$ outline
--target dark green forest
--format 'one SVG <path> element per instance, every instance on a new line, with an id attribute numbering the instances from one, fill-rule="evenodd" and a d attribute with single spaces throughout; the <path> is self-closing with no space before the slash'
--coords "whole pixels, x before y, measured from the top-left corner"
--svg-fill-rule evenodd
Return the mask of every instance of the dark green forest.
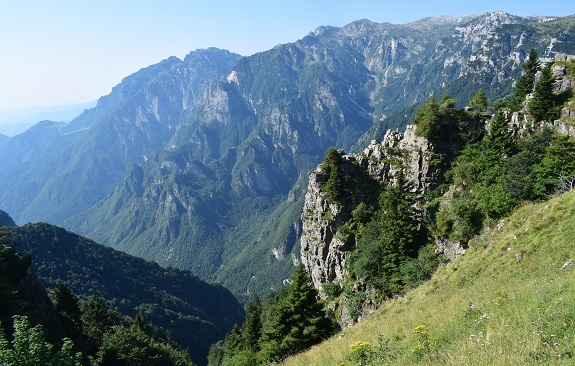
<path id="1" fill-rule="evenodd" d="M 115 314 L 118 321 L 127 316 L 133 319 L 140 315 L 155 326 L 163 328 L 165 336 L 180 347 L 187 350 L 198 365 L 204 363 L 210 345 L 220 339 L 237 323 L 241 322 L 244 316 L 243 309 L 231 293 L 219 285 L 205 283 L 188 271 L 171 268 L 163 268 L 154 263 L 116 251 L 58 227 L 42 223 L 0 228 L 3 240 L 14 245 L 18 252 L 26 254 L 29 262 L 43 285 L 53 291 L 64 286 L 86 304 L 97 298 L 102 307 Z M 106 330 L 111 332 L 123 322 L 108 322 Z"/>
<path id="2" fill-rule="evenodd" d="M 14 248 L 13 244 L 2 235 L 0 246 L 0 292 L 2 299 L 0 306 L 0 360 L 3 365 L 24 365 L 35 366 L 39 365 L 62 366 L 103 365 L 194 365 L 188 352 L 173 342 L 164 330 L 149 323 L 140 311 L 134 319 L 107 308 L 101 298 L 94 295 L 86 301 L 81 301 L 66 285 L 60 285 L 51 293 L 52 301 L 31 270 L 31 262 L 30 257 L 20 255 Z"/>

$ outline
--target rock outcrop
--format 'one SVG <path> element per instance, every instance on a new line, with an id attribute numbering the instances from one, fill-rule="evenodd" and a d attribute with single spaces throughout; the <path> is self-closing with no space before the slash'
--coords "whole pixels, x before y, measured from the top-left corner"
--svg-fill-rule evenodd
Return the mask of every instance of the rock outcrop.
<path id="1" fill-rule="evenodd" d="M 533 96 L 529 94 L 526 99 L 523 110 L 518 112 L 514 112 L 511 118 L 511 128 L 515 129 L 519 136 L 523 136 L 527 131 L 541 129 L 547 127 L 554 129 L 560 134 L 575 137 L 575 102 L 573 99 L 575 88 L 575 78 L 569 72 L 568 63 L 575 63 L 575 55 L 556 54 L 552 68 L 552 72 L 554 80 L 554 92 L 559 95 L 570 98 L 563 104 L 557 120 L 551 121 L 544 121 L 535 123 L 527 111 L 527 107 Z"/>
<path id="2" fill-rule="evenodd" d="M 310 274 L 315 287 L 321 290 L 323 284 L 330 282 L 342 282 L 346 274 L 345 263 L 355 245 L 355 236 L 342 232 L 341 228 L 352 216 L 352 212 L 360 202 L 356 201 L 349 204 L 331 202 L 322 188 L 322 183 L 328 180 L 321 164 L 314 172 L 310 173 L 308 190 L 306 194 L 302 217 L 303 229 L 301 240 L 301 260 Z M 436 163 L 438 155 L 434 146 L 427 139 L 415 135 L 415 126 L 409 125 L 404 133 L 388 130 L 381 144 L 374 139 L 361 154 L 345 154 L 340 149 L 341 159 L 340 169 L 344 175 L 357 174 L 358 170 L 367 173 L 370 178 L 376 182 L 394 183 L 399 172 L 403 170 L 407 178 L 412 182 L 414 190 L 425 192 L 439 183 L 441 175 Z"/>

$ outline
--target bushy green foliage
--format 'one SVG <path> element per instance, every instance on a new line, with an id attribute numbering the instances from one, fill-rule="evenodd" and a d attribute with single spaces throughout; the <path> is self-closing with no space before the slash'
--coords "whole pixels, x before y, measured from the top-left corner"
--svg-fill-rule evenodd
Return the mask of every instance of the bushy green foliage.
<path id="1" fill-rule="evenodd" d="M 417 258 L 411 258 L 402 263 L 400 269 L 404 286 L 409 289 L 414 288 L 429 279 L 439 264 L 439 260 L 438 256 L 435 252 L 435 247 L 432 245 L 426 245 L 419 249 Z"/>
<path id="2" fill-rule="evenodd" d="M 81 354 L 73 354 L 73 344 L 70 340 L 66 338 L 62 340 L 62 346 L 60 351 L 54 351 L 54 346 L 46 341 L 42 327 L 40 325 L 32 326 L 30 322 L 26 316 L 14 316 L 14 331 L 12 335 L 13 340 L 10 343 L 1 331 L 0 334 L 0 364 L 7 366 L 82 366 L 82 358 Z"/>
<path id="3" fill-rule="evenodd" d="M 212 343 L 224 337 L 235 322 L 240 322 L 244 315 L 243 310 L 232 294 L 221 286 L 205 283 L 188 271 L 161 267 L 155 263 L 128 255 L 96 243 L 61 228 L 43 223 L 39 223 L 2 229 L 8 240 L 16 242 L 19 250 L 32 256 L 35 270 L 42 282 L 49 288 L 58 288 L 62 284 L 91 305 L 87 308 L 92 309 L 91 295 L 96 294 L 105 307 L 133 318 L 141 311 L 154 324 L 169 330 L 172 340 L 182 347 L 190 349 L 191 356 L 198 363 L 203 362 Z M 69 309 L 71 299 L 59 289 L 55 291 L 56 306 L 67 306 L 62 324 L 69 330 L 77 329 L 74 311 Z M 87 328 L 89 348 L 93 350 L 101 342 L 102 330 L 98 325 L 93 332 Z M 71 332 L 68 336 L 78 343 Z M 11 270 L 13 274 L 23 272 Z"/>
<path id="4" fill-rule="evenodd" d="M 93 296 L 84 304 L 81 316 L 82 332 L 81 337 L 86 340 L 85 353 L 92 361 L 93 366 L 120 365 L 166 365 L 181 366 L 194 365 L 188 352 L 176 346 L 166 335 L 165 331 L 147 322 L 142 313 L 138 313 L 134 320 L 129 318 L 119 319 L 114 312 L 107 308 L 99 297 Z"/>
<path id="5" fill-rule="evenodd" d="M 271 317 L 264 326 L 261 341 L 260 359 L 267 362 L 280 360 L 287 356 L 308 348 L 333 334 L 335 329 L 332 322 L 328 317 L 318 296 L 317 290 L 312 285 L 309 276 L 301 264 L 296 268 L 292 277 L 292 282 L 276 305 Z"/>
<path id="6" fill-rule="evenodd" d="M 62 323 L 64 333 L 73 340 L 77 350 L 83 350 L 88 343 L 82 330 L 82 312 L 79 299 L 69 288 L 62 284 L 60 284 L 52 293 L 52 297 Z"/>
<path id="7" fill-rule="evenodd" d="M 416 134 L 427 138 L 435 138 L 439 135 L 443 122 L 441 116 L 439 112 L 439 106 L 435 99 L 431 97 L 431 100 L 420 109 L 417 113 L 415 118 L 414 123 L 417 127 Z"/>
<path id="8" fill-rule="evenodd" d="M 341 198 L 344 192 L 342 192 L 343 188 L 343 182 L 340 170 L 341 160 L 341 154 L 333 147 L 329 147 L 325 155 L 324 161 L 322 164 L 322 168 L 326 175 L 328 175 L 328 179 L 322 187 L 331 202 L 341 203 Z"/>
<path id="9" fill-rule="evenodd" d="M 96 365 L 122 365 L 129 366 L 133 365 L 158 366 L 180 366 L 193 365 L 192 361 L 186 351 L 176 349 L 169 344 L 155 340 L 146 334 L 134 323 L 130 326 L 113 326 L 109 331 L 104 334 L 102 344 L 97 353 Z"/>
<path id="10" fill-rule="evenodd" d="M 401 264 L 415 254 L 425 240 L 420 227 L 421 213 L 416 207 L 417 194 L 411 191 L 411 186 L 401 172 L 395 184 L 385 188 L 380 195 L 378 209 L 372 221 L 367 225 L 363 235 L 359 238 L 357 247 L 350 257 L 350 265 L 351 273 L 357 278 L 386 294 L 401 293 L 403 286 L 400 271 Z"/>
<path id="11" fill-rule="evenodd" d="M 480 88 L 469 103 L 469 107 L 474 110 L 477 110 L 478 112 L 482 112 L 486 111 L 488 104 L 488 100 L 484 93 L 483 89 Z"/>
<path id="12" fill-rule="evenodd" d="M 342 290 L 341 285 L 335 282 L 328 282 L 322 285 L 322 291 L 328 299 L 334 299 L 336 298 L 341 294 Z"/>
<path id="13" fill-rule="evenodd" d="M 84 306 L 81 316 L 82 330 L 88 341 L 88 352 L 93 355 L 103 344 L 104 335 L 108 332 L 113 324 L 108 310 L 104 304 L 101 298 L 92 295 Z"/>
<path id="14" fill-rule="evenodd" d="M 498 112 L 491 122 L 490 132 L 480 143 L 467 146 L 457 160 L 450 175 L 454 184 L 448 204 L 442 206 L 437 215 L 435 229 L 436 234 L 464 244 L 481 230 L 486 220 L 496 220 L 506 215 L 521 203 L 527 200 L 542 199 L 561 189 L 563 182 L 575 175 L 575 167 L 572 162 L 575 157 L 574 143 L 570 138 L 558 135 L 547 129 L 533 133 L 518 141 L 513 136 L 513 132 L 502 112 Z"/>
<path id="15" fill-rule="evenodd" d="M 533 166 L 532 174 L 533 188 L 533 196 L 537 198 L 543 198 L 552 193 L 558 192 L 561 193 L 574 189 L 565 184 L 575 176 L 575 140 L 566 136 L 556 135 L 546 149 L 542 158 L 539 164 Z"/>
<path id="16" fill-rule="evenodd" d="M 417 112 L 413 122 L 416 126 L 416 135 L 424 137 L 435 143 L 445 140 L 448 135 L 451 139 L 460 133 L 460 128 L 464 118 L 464 112 L 456 109 L 456 102 L 446 92 L 438 103 L 433 97 L 421 108 Z"/>
<path id="17" fill-rule="evenodd" d="M 367 295 L 364 289 L 353 289 L 350 285 L 346 285 L 343 291 L 343 297 L 347 311 L 348 316 L 352 319 L 356 320 L 362 315 L 363 309 L 364 304 L 367 299 Z"/>

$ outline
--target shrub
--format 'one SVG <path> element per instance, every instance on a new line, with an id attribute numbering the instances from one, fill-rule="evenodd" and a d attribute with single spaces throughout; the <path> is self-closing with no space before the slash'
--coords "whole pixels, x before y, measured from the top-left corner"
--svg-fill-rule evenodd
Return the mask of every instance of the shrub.
<path id="1" fill-rule="evenodd" d="M 429 279 L 439 263 L 439 259 L 435 252 L 433 245 L 428 245 L 419 249 L 417 258 L 409 259 L 401 265 L 402 280 L 406 288 L 414 288 L 426 280 Z"/>
<path id="2" fill-rule="evenodd" d="M 374 351 L 368 342 L 359 341 L 350 346 L 348 354 L 347 359 L 355 364 L 360 365 L 371 365 Z"/>
<path id="3" fill-rule="evenodd" d="M 339 284 L 334 282 L 329 282 L 322 285 L 322 289 L 324 294 L 330 299 L 334 299 L 338 297 L 342 292 L 342 290 Z"/>

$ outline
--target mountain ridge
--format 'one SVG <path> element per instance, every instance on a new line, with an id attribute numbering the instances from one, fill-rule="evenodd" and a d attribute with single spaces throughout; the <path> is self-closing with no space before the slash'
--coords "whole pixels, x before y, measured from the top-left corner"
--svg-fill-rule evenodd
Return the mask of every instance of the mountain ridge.
<path id="1" fill-rule="evenodd" d="M 235 270 L 244 284 L 232 290 L 243 297 L 253 276 L 263 284 L 259 292 L 269 291 L 268 272 L 274 272 L 275 289 L 288 276 L 294 256 L 296 261 L 301 224 L 294 214 L 302 208 L 307 171 L 315 169 L 329 145 L 349 149 L 361 138 L 367 144 L 372 138 L 381 139 L 388 128 L 403 128 L 414 112 L 413 105 L 427 100 L 432 93 L 452 92 L 462 106 L 470 100 L 476 88 L 483 87 L 490 100 L 507 96 L 530 46 L 545 52 L 567 52 L 573 48 L 572 16 L 543 22 L 502 13 L 490 13 L 453 23 L 443 22 L 438 32 L 424 31 L 413 25 L 394 25 L 357 21 L 341 28 L 323 27 L 299 40 L 245 58 L 220 52 L 224 60 L 216 70 L 202 62 L 189 66 L 186 82 L 178 84 L 177 59 L 171 59 L 128 77 L 93 110 L 87 111 L 68 128 L 67 141 L 57 144 L 61 152 L 56 163 L 44 160 L 38 170 L 44 176 L 39 180 L 31 171 L 20 173 L 22 161 L 0 171 L 0 187 L 12 195 L 0 195 L 1 207 L 16 214 L 17 221 L 38 218 L 60 223 L 117 248 L 133 252 L 166 265 L 179 265 L 212 280 Z M 266 229 L 253 229 L 239 248 L 232 235 L 257 217 L 263 228 L 282 223 L 276 242 L 266 242 Z M 247 248 L 266 258 L 266 266 L 245 269 L 239 261 L 230 269 L 220 259 L 248 257 Z M 107 116 L 106 125 L 90 126 L 90 119 L 97 115 Z M 163 209 L 141 216 L 150 202 Z M 84 186 L 82 192 L 68 183 L 72 180 Z M 0 161 L 4 161 L 7 147 L 0 148 Z M 207 71 L 210 76 L 202 80 L 198 71 Z M 242 217 L 231 219 L 226 215 L 239 212 Z M 130 85 L 138 97 L 130 98 Z M 98 222 L 101 228 L 90 227 L 90 222 Z M 171 242 L 177 255 L 170 256 Z M 70 162 L 62 173 L 58 167 Z M 138 233 L 125 234 L 138 226 Z"/>

